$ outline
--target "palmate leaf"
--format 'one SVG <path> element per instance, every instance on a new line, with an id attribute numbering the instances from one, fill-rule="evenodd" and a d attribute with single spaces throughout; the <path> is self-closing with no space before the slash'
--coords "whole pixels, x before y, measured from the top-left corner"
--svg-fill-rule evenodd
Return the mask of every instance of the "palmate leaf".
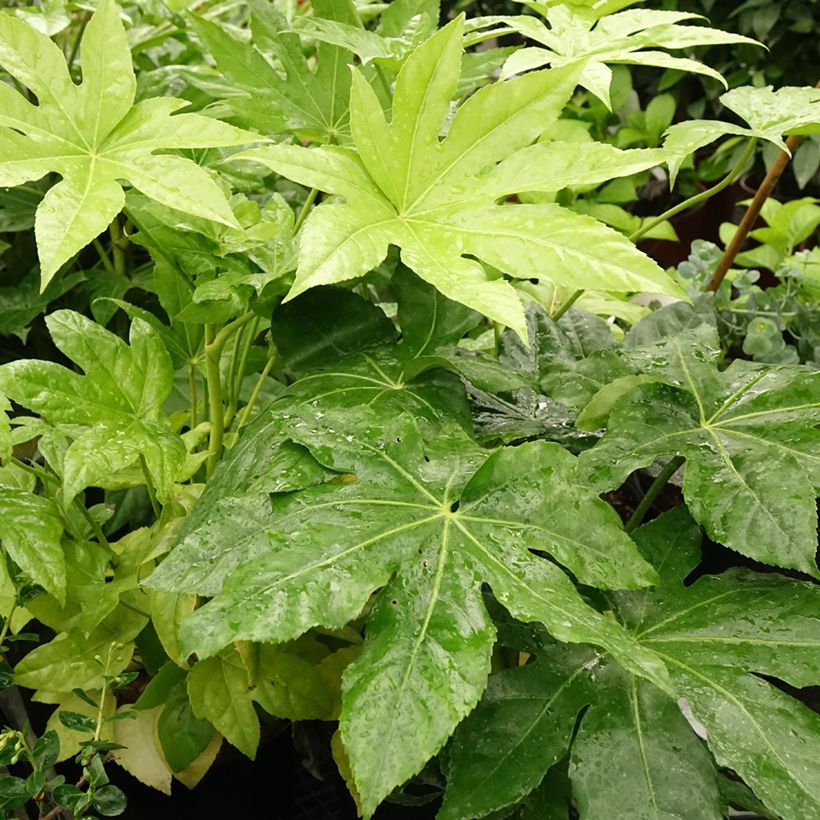
<path id="1" fill-rule="evenodd" d="M 173 483 L 187 453 L 183 441 L 169 426 L 161 407 L 173 388 L 173 369 L 170 357 L 155 329 L 138 318 L 131 323 L 130 345 L 94 322 L 73 311 L 63 310 L 47 316 L 46 323 L 56 346 L 85 372 L 81 375 L 57 363 L 37 360 L 19 360 L 0 367 L 0 390 L 17 403 L 39 414 L 47 423 L 62 428 L 73 440 L 65 455 L 63 482 L 64 495 L 69 499 L 88 486 L 101 486 L 116 472 L 142 459 L 160 498 L 170 500 Z"/>
<path id="2" fill-rule="evenodd" d="M 477 18 L 470 22 L 470 28 L 476 32 L 467 42 L 516 32 L 543 45 L 523 48 L 515 52 L 504 65 L 502 76 L 510 76 L 549 65 L 556 67 L 584 63 L 579 82 L 611 109 L 610 90 L 613 75 L 609 65 L 618 64 L 646 65 L 700 74 L 717 80 L 726 86 L 726 82 L 718 72 L 694 59 L 672 56 L 656 49 L 678 50 L 698 46 L 732 43 L 756 43 L 744 36 L 703 26 L 680 25 L 685 21 L 699 19 L 699 15 L 685 12 L 650 10 L 630 10 L 609 14 L 607 8 L 584 8 L 577 5 L 530 3 L 533 9 L 544 16 L 548 25 L 531 16 L 500 16 Z M 628 3 L 617 3 L 622 7 Z"/>
<path id="3" fill-rule="evenodd" d="M 317 50 L 316 69 L 312 71 L 303 53 L 300 37 L 268 2 L 251 2 L 252 43 L 241 41 L 228 34 L 223 27 L 202 17 L 193 15 L 189 18 L 194 29 L 225 79 L 231 83 L 232 93 L 225 101 L 241 125 L 257 129 L 263 134 L 295 132 L 302 139 L 333 143 L 349 141 L 349 124 L 350 64 L 353 54 L 349 49 L 321 43 Z M 348 26 L 365 36 L 353 4 L 347 0 L 318 0 L 312 4 L 317 24 L 332 22 Z M 270 62 L 267 55 L 274 57 L 276 66 Z"/>
<path id="4" fill-rule="evenodd" d="M 102 232 L 123 207 L 125 197 L 120 181 L 124 181 L 156 200 L 173 208 L 230 225 L 237 224 L 221 190 L 202 167 L 184 157 L 153 153 L 160 150 L 240 145 L 259 140 L 253 135 L 198 114 L 173 114 L 186 104 L 173 98 L 148 98 L 135 104 L 136 83 L 124 29 L 114 0 L 102 0 L 86 29 L 81 46 L 83 81 L 79 86 L 72 82 L 63 52 L 43 34 L 19 18 L 0 12 L 0 65 L 38 99 L 36 106 L 7 83 L 0 84 L 0 186 L 16 186 L 56 171 L 63 179 L 49 190 L 37 210 L 35 227 L 43 288 L 64 263 Z"/>
<path id="5" fill-rule="evenodd" d="M 783 87 L 774 92 L 771 86 L 759 88 L 749 86 L 735 89 L 721 96 L 720 102 L 747 122 L 749 127 L 740 126 L 732 123 L 707 120 L 693 120 L 673 125 L 665 134 L 664 149 L 669 152 L 669 165 L 672 185 L 684 159 L 700 148 L 726 135 L 742 136 L 765 140 L 787 151 L 783 136 L 794 134 L 820 134 L 820 89 L 805 87 Z"/>
<path id="6" fill-rule="evenodd" d="M 368 617 L 365 650 L 345 674 L 341 725 L 343 738 L 366 815 L 394 788 L 420 769 L 477 701 L 485 683 L 495 631 L 482 601 L 481 584 L 485 581 L 519 618 L 542 621 L 560 639 L 601 645 L 629 669 L 663 683 L 662 667 L 648 665 L 621 630 L 582 601 L 568 577 L 554 564 L 529 551 L 549 551 L 577 577 L 604 587 L 650 584 L 654 575 L 638 557 L 611 509 L 577 482 L 575 458 L 557 445 L 540 442 L 486 454 L 453 425 L 427 437 L 411 416 L 314 399 L 288 406 L 281 398 L 242 440 L 243 453 L 229 456 L 214 488 L 228 477 L 230 503 L 214 508 L 203 506 L 196 529 L 186 528 L 181 541 L 147 583 L 155 588 L 213 593 L 215 598 L 182 623 L 183 650 L 207 658 L 235 640 L 288 641 L 317 625 L 336 629 L 359 615 L 373 593 L 381 589 Z M 234 494 L 237 471 L 231 464 L 253 453 L 258 464 L 272 464 L 269 483 L 281 475 L 281 452 L 309 453 L 323 479 L 294 492 L 268 494 L 253 516 Z M 279 447 L 271 451 L 271 427 L 278 427 Z M 578 540 L 578 517 L 588 522 L 582 542 Z"/>
<path id="7" fill-rule="evenodd" d="M 344 281 L 363 275 L 383 261 L 391 244 L 400 246 L 403 263 L 449 298 L 474 309 L 526 335 L 522 304 L 513 286 L 466 255 L 477 258 L 512 277 L 540 276 L 576 288 L 677 293 L 677 288 L 658 267 L 620 235 L 591 219 L 553 205 L 495 205 L 496 201 L 523 190 L 557 190 L 578 181 L 563 174 L 551 142 L 529 147 L 528 166 L 505 167 L 516 162 L 516 152 L 529 146 L 559 114 L 575 87 L 578 69 L 574 67 L 539 72 L 480 89 L 459 108 L 444 140 L 438 139 L 459 80 L 463 18 L 459 17 L 415 50 L 406 61 L 396 81 L 391 122 L 387 124 L 375 93 L 360 72 L 354 72 L 351 96 L 351 127 L 356 151 L 330 147 L 274 146 L 241 154 L 301 183 L 343 197 L 345 202 L 323 203 L 311 213 L 301 234 L 300 261 L 290 299 L 313 286 Z M 610 161 L 590 160 L 595 170 L 578 166 L 578 177 L 587 182 L 635 172 L 661 161 L 655 152 L 615 152 L 606 147 Z"/>
<path id="8" fill-rule="evenodd" d="M 582 462 L 594 486 L 601 490 L 616 488 L 633 470 L 651 465 L 656 458 L 679 455 L 686 459 L 683 492 L 692 513 L 714 540 L 764 563 L 791 568 L 816 576 L 817 518 L 815 501 L 820 482 L 820 373 L 797 366 L 767 367 L 738 361 L 721 373 L 714 364 L 689 354 L 679 340 L 673 339 L 665 347 L 674 355 L 660 367 L 649 370 L 661 383 L 640 384 L 616 401 L 605 434 L 597 446 L 582 455 Z"/>
<path id="9" fill-rule="evenodd" d="M 481 817 L 518 801 L 539 783 L 545 771 L 569 751 L 573 799 L 584 818 L 688 816 L 716 820 L 725 816 L 725 804 L 718 792 L 716 763 L 740 774 L 769 808 L 787 820 L 816 816 L 820 807 L 820 771 L 815 750 L 820 739 L 820 718 L 804 706 L 752 673 L 776 676 L 800 687 L 820 681 L 820 627 L 817 586 L 772 575 L 733 570 L 718 576 L 704 576 L 687 588 L 682 582 L 699 561 L 699 531 L 684 509 L 660 517 L 635 533 L 641 551 L 658 569 L 662 580 L 656 591 L 607 594 L 616 618 L 647 648 L 661 655 L 671 670 L 677 696 L 684 699 L 705 731 L 712 759 L 675 702 L 648 682 L 623 672 L 585 648 L 560 646 L 539 640 L 522 647 L 536 656 L 536 662 L 492 676 L 482 702 L 458 729 L 447 755 L 448 784 L 440 817 L 444 820 Z M 588 704 L 575 738 L 571 739 L 578 715 Z M 753 614 L 749 609 L 750 594 L 757 603 Z"/>

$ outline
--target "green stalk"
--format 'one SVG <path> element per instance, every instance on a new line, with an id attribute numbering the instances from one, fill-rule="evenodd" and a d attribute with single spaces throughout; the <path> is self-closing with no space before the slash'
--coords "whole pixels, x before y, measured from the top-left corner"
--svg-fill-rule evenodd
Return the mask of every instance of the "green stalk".
<path id="1" fill-rule="evenodd" d="M 248 421 L 251 413 L 258 399 L 265 381 L 269 375 L 275 361 L 277 355 L 274 351 L 268 359 L 259 377 L 251 395 L 248 403 L 243 410 L 237 426 L 237 433 Z"/>
<path id="2" fill-rule="evenodd" d="M 111 553 L 114 558 L 117 558 L 110 547 L 109 543 L 97 521 L 93 517 L 90 512 L 81 501 L 77 497 L 76 504 L 81 513 L 91 528 L 99 543 L 107 549 Z"/>
<path id="3" fill-rule="evenodd" d="M 565 315 L 568 310 L 572 307 L 585 292 L 582 288 L 574 292 L 563 304 L 559 306 L 558 310 L 552 315 L 552 319 L 556 322 Z"/>
<path id="4" fill-rule="evenodd" d="M 757 145 L 757 138 L 751 138 L 748 142 L 744 151 L 736 164 L 724 179 L 712 187 L 674 206 L 641 227 L 629 236 L 630 241 L 636 242 L 655 227 L 682 212 L 709 199 L 723 190 L 734 182 L 740 175 L 751 158 Z"/>
<path id="5" fill-rule="evenodd" d="M 91 242 L 96 251 L 104 267 L 108 273 L 113 275 L 117 273 L 109 255 L 102 243 L 96 238 Z"/>
<path id="6" fill-rule="evenodd" d="M 196 378 L 196 370 L 192 361 L 188 361 L 188 382 L 191 408 L 190 413 L 191 418 L 190 423 L 191 429 L 195 429 L 198 425 L 197 408 L 198 400 Z"/>
<path id="7" fill-rule="evenodd" d="M 641 524 L 645 516 L 657 497 L 677 470 L 681 467 L 685 460 L 682 456 L 678 456 L 670 460 L 650 486 L 643 498 L 625 525 L 625 531 L 630 534 Z"/>
<path id="8" fill-rule="evenodd" d="M 294 236 L 298 233 L 304 222 L 318 194 L 318 189 L 313 187 L 310 191 L 295 222 L 293 232 Z"/>
<path id="9" fill-rule="evenodd" d="M 127 277 L 128 273 L 128 263 L 125 249 L 128 244 L 128 239 L 123 234 L 118 215 L 111 223 L 109 227 L 109 233 L 111 241 L 111 248 L 113 259 L 113 265 L 116 273 L 121 276 Z"/>
<path id="10" fill-rule="evenodd" d="M 16 597 L 9 613 L 4 622 L 2 630 L 0 633 L 0 646 L 1 648 L 9 632 L 12 619 L 18 607 L 18 603 Z M 0 660 L 3 660 L 3 656 L 0 652 Z"/>
<path id="11" fill-rule="evenodd" d="M 213 325 L 207 324 L 205 328 L 205 345 L 210 432 L 206 473 L 208 479 L 212 475 L 221 456 L 224 437 L 224 413 L 222 399 L 222 390 L 219 363 L 222 348 L 215 346 L 216 335 Z"/>
<path id="12" fill-rule="evenodd" d="M 140 454 L 139 459 L 152 509 L 156 518 L 159 519 L 161 512 L 161 507 L 159 503 L 154 485 L 144 456 Z"/>
<path id="13" fill-rule="evenodd" d="M 206 476 L 211 477 L 222 455 L 225 427 L 225 416 L 220 368 L 220 361 L 225 344 L 232 335 L 255 317 L 254 313 L 247 313 L 227 325 L 217 332 L 212 324 L 205 325 L 205 348 L 210 431 Z"/>

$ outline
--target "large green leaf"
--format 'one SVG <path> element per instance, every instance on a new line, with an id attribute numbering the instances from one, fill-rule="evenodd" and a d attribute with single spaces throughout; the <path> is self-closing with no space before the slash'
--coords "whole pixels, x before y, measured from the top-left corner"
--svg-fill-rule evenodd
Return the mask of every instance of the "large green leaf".
<path id="1" fill-rule="evenodd" d="M 63 480 L 66 497 L 72 497 L 88 486 L 101 486 L 114 473 L 142 459 L 162 500 L 170 499 L 173 484 L 187 452 L 181 438 L 173 432 L 164 415 L 162 405 L 173 388 L 173 369 L 170 357 L 156 331 L 138 318 L 131 324 L 130 345 L 92 321 L 73 311 L 63 310 L 52 314 L 45 320 L 56 346 L 84 371 L 84 376 L 52 361 L 19 360 L 0 367 L 0 390 L 15 401 L 39 414 L 50 424 L 64 429 L 73 440 L 65 456 Z"/>
<path id="2" fill-rule="evenodd" d="M 769 564 L 797 569 L 818 576 L 815 558 L 817 543 L 816 491 L 820 485 L 820 432 L 815 424 L 820 415 L 820 375 L 806 368 L 753 366 L 739 361 L 722 373 L 712 364 L 688 353 L 676 338 L 665 347 L 676 355 L 652 374 L 671 383 L 641 384 L 618 400 L 610 417 L 606 434 L 597 446 L 582 455 L 582 462 L 594 485 L 602 490 L 618 487 L 633 470 L 651 465 L 656 458 L 680 455 L 687 459 L 682 490 L 693 515 L 715 540 L 743 554 Z"/>
<path id="3" fill-rule="evenodd" d="M 397 785 L 419 770 L 476 702 L 485 684 L 494 631 L 481 599 L 481 583 L 486 580 L 505 604 L 524 620 L 541 620 L 559 639 L 602 644 L 630 668 L 662 682 L 662 672 L 640 655 L 613 622 L 587 607 L 561 569 L 527 550 L 550 551 L 579 578 L 607 587 L 651 584 L 654 573 L 638 558 L 612 510 L 577 481 L 574 457 L 554 444 L 537 443 L 486 455 L 453 426 L 428 440 L 412 418 L 312 401 L 289 407 L 281 401 L 265 424 L 280 426 L 280 437 L 306 449 L 334 477 L 299 491 L 271 496 L 251 527 L 247 510 L 234 503 L 205 519 L 160 566 L 148 583 L 162 589 L 216 592 L 215 597 L 182 624 L 183 647 L 207 658 L 235 640 L 289 641 L 315 625 L 338 628 L 359 614 L 374 591 L 382 588 L 370 615 L 364 652 L 346 673 L 342 733 L 367 814 Z M 271 462 L 264 427 L 258 426 L 257 462 Z M 581 514 L 588 524 L 582 541 L 578 540 L 577 521 Z M 244 445 L 253 447 L 250 431 Z"/>
<path id="4" fill-rule="evenodd" d="M 524 188 L 554 191 L 573 183 L 553 155 L 534 185 L 516 168 L 506 174 L 500 170 L 540 135 L 557 118 L 575 87 L 579 70 L 575 67 L 544 71 L 480 89 L 457 110 L 444 140 L 439 139 L 459 80 L 463 18 L 459 17 L 416 49 L 406 61 L 396 81 L 390 123 L 386 122 L 378 97 L 360 72 L 355 72 L 351 96 L 351 126 L 355 150 L 278 145 L 243 154 L 300 183 L 343 197 L 346 201 L 321 204 L 308 218 L 301 236 L 299 269 L 289 299 L 315 285 L 337 283 L 363 275 L 382 262 L 391 244 L 400 246 L 404 264 L 450 299 L 462 303 L 526 335 L 522 304 L 512 285 L 474 260 L 474 256 L 506 275 L 521 278 L 540 276 L 574 288 L 679 292 L 670 279 L 620 235 L 591 219 L 553 205 L 498 205 L 494 202 Z M 612 162 L 608 176 L 631 173 L 658 163 L 654 152 L 640 158 L 632 152 L 621 162 Z M 588 166 L 578 159 L 575 182 L 601 172 L 600 156 L 590 154 Z M 535 147 L 539 157 L 550 159 L 550 150 Z"/>
<path id="5" fill-rule="evenodd" d="M 566 4 L 535 4 L 530 6 L 545 17 L 548 26 L 531 16 L 521 17 L 502 16 L 479 18 L 471 21 L 472 41 L 513 33 L 517 33 L 542 45 L 518 50 L 506 62 L 503 72 L 505 77 L 549 65 L 559 67 L 583 62 L 583 70 L 579 82 L 611 108 L 610 89 L 613 75 L 609 65 L 618 64 L 646 65 L 705 75 L 727 85 L 718 72 L 697 60 L 685 57 L 674 57 L 659 49 L 679 50 L 692 47 L 729 43 L 755 43 L 744 36 L 702 26 L 680 25 L 685 21 L 697 19 L 699 15 L 685 12 L 653 10 L 629 10 L 609 15 L 602 9 L 571 8 Z"/>
<path id="6" fill-rule="evenodd" d="M 214 60 L 220 73 L 230 84 L 230 95 L 225 100 L 238 122 L 263 133 L 292 132 L 304 139 L 330 143 L 349 140 L 349 104 L 351 51 L 347 48 L 320 44 L 316 54 L 316 69 L 312 70 L 304 54 L 299 36 L 269 3 L 253 2 L 251 29 L 253 42 L 249 44 L 230 35 L 224 27 L 201 16 L 190 16 L 193 28 Z M 352 3 L 319 0 L 311 5 L 318 16 L 310 19 L 316 26 L 327 25 L 347 26 L 364 37 L 367 33 L 362 29 Z"/>
<path id="7" fill-rule="evenodd" d="M 0 186 L 14 186 L 39 179 L 50 172 L 59 173 L 63 180 L 50 189 L 38 208 L 35 227 L 41 264 L 42 286 L 46 285 L 64 263 L 106 229 L 125 204 L 121 179 L 150 197 L 173 208 L 230 225 L 237 224 L 221 190 L 204 169 L 180 156 L 153 153 L 159 150 L 238 145 L 254 141 L 255 136 L 198 114 L 175 114 L 186 102 L 170 98 L 151 98 L 135 103 L 136 83 L 125 33 L 114 0 L 102 0 L 84 33 L 80 52 L 83 69 L 83 84 L 72 83 L 64 54 L 49 38 L 22 20 L 7 13 L 0 14 L 0 65 L 37 98 L 35 105 L 7 83 L 0 84 Z"/>
<path id="8" fill-rule="evenodd" d="M 457 731 L 446 759 L 447 787 L 441 818 L 477 818 L 517 802 L 539 783 L 545 771 L 570 750 L 570 773 L 574 800 L 582 817 L 725 817 L 725 804 L 718 791 L 716 763 L 738 772 L 775 813 L 790 820 L 816 815 L 820 802 L 820 776 L 812 750 L 820 739 L 820 721 L 811 711 L 756 675 L 775 675 L 798 686 L 816 684 L 820 677 L 820 625 L 817 586 L 776 576 L 733 570 L 718 576 L 704 576 L 689 587 L 683 583 L 699 560 L 699 530 L 684 509 L 661 517 L 635 533 L 641 551 L 660 571 L 658 590 L 606 594 L 614 615 L 646 647 L 662 656 L 671 669 L 679 703 L 644 680 L 629 675 L 589 649 L 561 646 L 506 629 L 503 642 L 535 654 L 535 662 L 493 675 L 481 703 Z M 571 733 L 581 710 L 588 705 L 574 739 Z M 703 735 L 716 760 L 712 760 L 696 732 Z M 749 607 L 750 594 L 757 603 L 753 611 Z"/>
<path id="9" fill-rule="evenodd" d="M 669 164 L 673 185 L 677 173 L 685 158 L 704 146 L 725 135 L 743 136 L 765 140 L 784 150 L 788 150 L 783 139 L 784 135 L 820 133 L 820 89 L 805 87 L 784 87 L 774 91 L 771 86 L 757 88 L 749 86 L 734 89 L 720 98 L 721 103 L 745 120 L 749 127 L 740 126 L 729 122 L 693 120 L 674 125 L 667 131 L 664 146 L 669 156 Z"/>

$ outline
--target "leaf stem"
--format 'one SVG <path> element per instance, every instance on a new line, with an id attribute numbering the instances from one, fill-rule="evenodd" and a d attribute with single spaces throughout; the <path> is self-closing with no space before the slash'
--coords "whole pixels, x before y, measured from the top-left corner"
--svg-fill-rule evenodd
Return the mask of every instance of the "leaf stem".
<path id="1" fill-rule="evenodd" d="M 222 348 L 216 344 L 216 335 L 213 325 L 207 324 L 205 328 L 205 344 L 210 432 L 206 473 L 208 479 L 212 475 L 221 456 L 224 437 L 224 414 L 222 398 L 221 378 L 219 368 L 219 364 Z"/>
<path id="2" fill-rule="evenodd" d="M 157 498 L 156 490 L 147 465 L 144 455 L 140 454 L 139 458 L 141 467 L 150 501 L 152 509 L 156 518 L 159 519 L 161 512 L 161 508 Z"/>
<path id="3" fill-rule="evenodd" d="M 107 549 L 114 556 L 109 543 L 97 521 L 93 517 L 79 497 L 75 499 L 77 507 L 91 528 L 99 543 Z"/>
<path id="4" fill-rule="evenodd" d="M 706 287 L 706 291 L 716 291 L 720 286 L 753 227 L 765 203 L 773 192 L 781 175 L 788 165 L 795 150 L 801 139 L 799 135 L 792 135 L 786 143 L 790 153 L 781 150 L 755 194 L 753 199 L 746 212 L 731 241 L 727 247 L 710 281 Z"/>
<path id="5" fill-rule="evenodd" d="M 237 426 L 237 433 L 247 423 L 251 413 L 258 399 L 265 381 L 269 375 L 272 368 L 277 357 L 277 354 L 274 350 L 269 357 L 259 377 L 247 404 L 243 410 Z"/>
<path id="6" fill-rule="evenodd" d="M 196 370 L 193 361 L 188 361 L 188 380 L 190 400 L 190 429 L 195 429 L 198 424 L 197 408 L 198 400 L 196 378 Z"/>
<path id="7" fill-rule="evenodd" d="M 103 266 L 109 274 L 116 275 L 117 272 L 108 253 L 102 243 L 96 238 L 91 242 L 97 252 Z"/>
<path id="8" fill-rule="evenodd" d="M 123 277 L 127 277 L 128 271 L 127 259 L 125 249 L 128 243 L 128 240 L 123 233 L 119 220 L 119 216 L 116 216 L 109 226 L 109 233 L 111 240 L 111 248 L 113 259 L 113 264 L 116 274 Z"/>
<path id="9" fill-rule="evenodd" d="M 293 235 L 297 234 L 301 228 L 319 192 L 317 188 L 312 188 L 309 193 L 295 222 L 293 231 Z"/>
<path id="10" fill-rule="evenodd" d="M 625 531 L 630 534 L 641 524 L 646 514 L 657 497 L 677 470 L 681 467 L 685 460 L 683 456 L 677 456 L 669 461 L 650 486 L 640 503 L 628 520 L 625 526 Z"/>
<path id="11" fill-rule="evenodd" d="M 678 214 L 707 200 L 719 193 L 734 182 L 740 175 L 751 158 L 757 145 L 757 138 L 750 138 L 739 160 L 728 174 L 719 182 L 710 188 L 691 197 L 664 212 L 652 220 L 643 225 L 629 236 L 630 241 L 637 242 L 650 231 L 654 228 Z"/>
<path id="12" fill-rule="evenodd" d="M 572 307 L 585 292 L 582 288 L 574 292 L 564 303 L 560 305 L 556 312 L 550 317 L 556 322 L 566 314 L 568 310 Z"/>
<path id="13" fill-rule="evenodd" d="M 8 615 L 5 619 L 2 630 L 0 633 L 0 660 L 4 659 L 2 652 L 2 646 L 10 630 L 12 619 L 18 607 L 18 602 L 16 596 Z"/>
<path id="14" fill-rule="evenodd" d="M 256 314 L 246 313 L 217 332 L 212 324 L 205 324 L 205 348 L 210 431 L 206 476 L 211 477 L 222 455 L 225 426 L 225 417 L 220 369 L 220 361 L 224 347 L 230 336 L 254 318 Z"/>

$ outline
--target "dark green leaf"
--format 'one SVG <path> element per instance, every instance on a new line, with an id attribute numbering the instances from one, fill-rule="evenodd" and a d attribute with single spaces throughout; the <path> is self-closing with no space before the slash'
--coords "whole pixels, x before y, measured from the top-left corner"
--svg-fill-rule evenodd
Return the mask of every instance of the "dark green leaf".
<path id="1" fill-rule="evenodd" d="M 94 734 L 96 727 L 96 721 L 92 718 L 82 714 L 70 711 L 60 710 L 58 713 L 59 720 L 65 727 L 74 731 Z"/>
<path id="2" fill-rule="evenodd" d="M 357 295 L 342 288 L 327 286 L 314 289 L 277 308 L 272 319 L 271 336 L 276 348 L 289 369 L 297 373 L 324 368 L 350 354 L 393 342 L 397 336 L 394 326 L 381 309 Z"/>
<path id="3" fill-rule="evenodd" d="M 206 748 L 214 736 L 214 728 L 209 721 L 196 718 L 191 706 L 184 681 L 179 681 L 168 694 L 165 707 L 157 720 L 157 732 L 165 759 L 173 771 L 178 772 L 190 765 Z"/>
<path id="4" fill-rule="evenodd" d="M 122 815 L 127 806 L 127 798 L 123 791 L 113 785 L 105 785 L 98 789 L 95 789 L 92 802 L 94 807 L 99 813 L 105 817 L 116 816 Z"/>

